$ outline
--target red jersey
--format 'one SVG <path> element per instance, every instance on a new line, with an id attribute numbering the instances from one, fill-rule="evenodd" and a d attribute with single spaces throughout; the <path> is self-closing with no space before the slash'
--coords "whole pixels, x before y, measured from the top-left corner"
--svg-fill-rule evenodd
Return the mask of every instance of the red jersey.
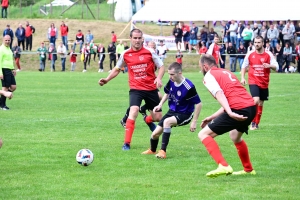
<path id="1" fill-rule="evenodd" d="M 201 47 L 199 50 L 199 54 L 205 54 L 207 52 L 207 48 L 204 46 L 205 47 Z"/>
<path id="2" fill-rule="evenodd" d="M 61 36 L 67 36 L 68 34 L 68 26 L 64 25 L 65 26 L 61 25 L 60 28 Z"/>
<path id="3" fill-rule="evenodd" d="M 212 55 L 215 59 L 217 66 L 219 62 L 220 47 L 217 45 L 213 43 L 209 46 L 208 52 L 207 50 L 207 54 L 208 54 Z"/>
<path id="4" fill-rule="evenodd" d="M 33 31 L 31 27 L 31 25 L 27 25 L 29 26 L 26 26 L 25 31 L 25 37 L 28 37 L 32 35 Z"/>
<path id="5" fill-rule="evenodd" d="M 117 62 L 116 67 L 120 69 L 126 65 L 127 65 L 128 69 L 129 81 L 129 85 L 130 89 L 145 90 L 149 91 L 158 89 L 157 88 L 155 83 L 154 85 L 154 82 L 156 78 L 155 71 L 156 67 L 159 68 L 163 66 L 163 62 L 161 60 L 154 51 L 143 47 L 139 50 L 135 51 L 131 48 L 123 52 Z"/>
<path id="6" fill-rule="evenodd" d="M 220 68 L 214 67 L 208 71 L 204 77 L 204 81 L 203 82 L 204 84 L 213 96 L 214 97 L 215 97 L 217 92 L 222 90 L 227 100 L 230 108 L 239 110 L 248 107 L 255 105 L 252 97 L 242 85 L 239 81 L 239 79 L 231 72 L 227 70 Z"/>
<path id="7" fill-rule="evenodd" d="M 77 55 L 76 53 L 70 53 L 70 62 L 76 63 L 76 59 Z"/>
<path id="8" fill-rule="evenodd" d="M 264 89 L 268 88 L 269 82 L 270 72 L 270 68 L 265 68 L 262 63 L 267 63 L 273 65 L 274 65 L 278 68 L 278 64 L 272 53 L 268 51 L 263 52 L 262 54 L 256 53 L 256 51 L 251 51 L 246 54 L 242 67 L 243 68 L 248 67 L 249 65 L 248 78 L 248 84 L 251 85 L 256 85 L 260 88 Z"/>
<path id="9" fill-rule="evenodd" d="M 116 42 L 117 41 L 117 37 L 116 34 L 112 34 L 112 42 Z"/>

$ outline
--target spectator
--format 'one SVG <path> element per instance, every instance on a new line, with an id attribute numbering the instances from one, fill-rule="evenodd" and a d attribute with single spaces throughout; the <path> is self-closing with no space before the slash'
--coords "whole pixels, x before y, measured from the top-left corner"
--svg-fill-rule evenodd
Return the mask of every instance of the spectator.
<path id="1" fill-rule="evenodd" d="M 205 45 L 206 44 L 207 49 L 209 46 L 208 39 L 208 35 L 206 31 L 204 31 L 206 30 L 202 28 L 200 31 L 200 40 L 202 43 L 203 41 Z"/>
<path id="2" fill-rule="evenodd" d="M 94 37 L 90 30 L 89 29 L 86 35 L 86 41 L 85 39 L 86 43 L 89 43 L 94 40 Z"/>
<path id="3" fill-rule="evenodd" d="M 290 64 L 290 63 L 292 60 L 292 47 L 291 47 L 289 42 L 285 42 L 285 46 L 283 50 L 283 61 L 285 64 L 284 68 L 283 66 L 283 71 L 286 72 L 288 72 Z"/>
<path id="4" fill-rule="evenodd" d="M 60 42 L 60 43 L 57 49 L 57 54 L 60 55 L 61 59 L 62 70 L 60 71 L 64 72 L 65 71 L 65 67 L 67 52 L 66 48 L 63 44 L 63 42 Z"/>
<path id="5" fill-rule="evenodd" d="M 260 35 L 264 40 L 264 44 L 268 43 L 267 42 L 267 38 L 268 40 L 267 35 L 267 30 L 265 26 L 262 26 L 260 31 Z"/>
<path id="6" fill-rule="evenodd" d="M 239 22 L 237 30 L 237 37 L 236 48 L 237 50 L 240 46 L 240 43 L 243 43 L 243 38 L 242 33 L 245 27 L 244 26 L 241 22 Z"/>
<path id="7" fill-rule="evenodd" d="M 89 59 L 90 55 L 90 48 L 88 44 L 89 43 L 85 43 L 81 51 L 84 57 L 83 62 L 84 64 L 84 68 L 82 72 L 86 72 L 87 70 L 87 63 Z"/>
<path id="8" fill-rule="evenodd" d="M 289 23 L 288 22 L 282 31 L 284 44 L 285 47 L 285 43 L 289 43 L 289 46 L 293 46 L 291 42 L 292 42 L 291 40 L 293 37 L 293 29 L 291 28 Z"/>
<path id="9" fill-rule="evenodd" d="M 180 64 L 182 67 L 182 58 L 183 56 L 180 50 L 178 50 L 175 56 L 176 60 L 176 62 Z"/>
<path id="10" fill-rule="evenodd" d="M 1 3 L 2 7 L 2 18 L 7 18 L 7 9 L 9 5 L 9 0 L 3 0 L 1 1 L 2 5 Z"/>
<path id="11" fill-rule="evenodd" d="M 220 59 L 219 61 L 220 67 L 221 68 L 225 69 L 226 58 L 226 54 L 228 46 L 227 48 L 226 45 L 227 44 L 220 44 L 219 47 L 220 55 L 223 62 L 222 63 Z"/>
<path id="12" fill-rule="evenodd" d="M 108 52 L 110 59 L 110 68 L 109 73 L 111 72 L 112 68 L 113 67 L 115 67 L 116 65 L 116 48 L 114 44 L 112 43 L 110 43 L 108 47 Z M 113 64 L 113 65 L 112 67 L 112 62 Z"/>
<path id="13" fill-rule="evenodd" d="M 9 35 L 11 39 L 10 48 L 11 50 L 12 48 L 13 41 L 14 37 L 14 34 L 12 30 L 11 28 L 10 30 L 10 25 L 7 25 L 7 28 L 4 30 L 3 35 L 3 36 L 8 35 Z"/>
<path id="14" fill-rule="evenodd" d="M 83 42 L 84 44 L 84 34 L 82 34 L 81 30 L 78 30 L 78 33 L 76 35 L 75 41 L 73 45 L 73 49 L 75 53 L 76 48 L 76 44 L 79 44 L 80 46 L 80 51 L 81 53 Z"/>
<path id="15" fill-rule="evenodd" d="M 27 20 L 26 22 L 25 35 L 26 47 L 26 51 L 30 50 L 31 52 L 32 48 L 32 44 L 33 40 L 32 34 L 35 33 L 35 29 L 32 25 L 31 26 Z"/>
<path id="16" fill-rule="evenodd" d="M 39 71 L 42 72 L 45 70 L 46 64 L 46 56 L 47 50 L 45 46 L 44 47 L 44 42 L 42 42 L 40 47 L 37 50 L 37 54 L 39 54 L 40 64 L 40 66 Z"/>
<path id="17" fill-rule="evenodd" d="M 268 32 L 269 27 L 270 26 L 268 26 L 266 21 L 263 21 L 262 24 L 262 26 L 264 26 Z"/>
<path id="18" fill-rule="evenodd" d="M 113 30 L 111 33 L 112 34 L 111 41 L 113 44 L 114 46 L 117 40 L 117 36 L 114 32 Z"/>
<path id="19" fill-rule="evenodd" d="M 70 56 L 71 67 L 71 71 L 75 71 L 76 64 L 76 60 L 77 54 L 73 51 L 75 50 L 71 49 Z"/>
<path id="20" fill-rule="evenodd" d="M 57 52 L 55 47 L 53 43 L 50 43 L 48 50 L 49 56 L 48 55 L 48 60 L 50 60 L 51 64 L 51 71 L 55 72 L 55 62 L 57 59 Z"/>
<path id="21" fill-rule="evenodd" d="M 196 52 L 198 52 L 197 42 L 198 28 L 193 22 L 192 25 L 192 26 L 190 30 L 190 34 L 189 49 L 189 53 L 193 52 L 192 51 L 192 48 L 196 48 Z"/>
<path id="22" fill-rule="evenodd" d="M 230 56 L 230 68 L 231 72 L 235 72 L 236 70 L 236 54 L 235 56 L 236 52 L 237 54 L 235 46 L 231 43 L 233 42 L 229 42 L 229 45 L 227 49 L 227 54 L 231 55 Z"/>
<path id="23" fill-rule="evenodd" d="M 285 26 L 283 22 L 284 21 L 280 21 L 279 23 L 279 27 L 278 25 L 277 28 L 279 32 L 279 39 L 281 43 L 281 46 L 285 45 L 284 44 L 283 36 L 282 32 Z"/>
<path id="24" fill-rule="evenodd" d="M 241 68 L 244 61 L 245 56 L 247 52 L 247 50 L 241 42 L 240 46 L 237 51 L 237 54 L 241 54 L 237 56 L 237 59 L 239 63 L 240 67 L 240 70 L 241 72 Z M 245 55 L 240 55 L 243 54 Z"/>
<path id="25" fill-rule="evenodd" d="M 250 27 L 250 24 L 247 24 L 243 31 L 241 35 L 243 38 L 245 48 L 248 49 L 249 45 L 249 44 L 253 39 L 253 31 Z"/>
<path id="26" fill-rule="evenodd" d="M 182 36 L 183 32 L 181 28 L 179 28 L 179 24 L 177 23 L 175 26 L 174 30 L 173 28 L 173 34 L 175 38 L 175 42 L 177 50 L 181 50 L 181 48 Z"/>
<path id="27" fill-rule="evenodd" d="M 227 49 L 228 45 L 229 40 L 230 42 L 229 30 L 230 24 L 225 22 L 226 21 L 222 21 L 221 24 L 222 25 L 224 29 L 222 31 L 223 35 L 222 42 L 223 40 L 223 44 L 224 42 Z"/>
<path id="28" fill-rule="evenodd" d="M 207 45 L 205 46 L 209 47 L 212 42 L 213 44 L 214 38 L 216 35 L 218 38 L 218 34 L 213 30 L 215 29 L 211 28 L 207 35 Z"/>
<path id="29" fill-rule="evenodd" d="M 224 63 L 224 62 L 221 56 L 220 52 L 220 48 L 218 44 L 219 44 L 219 38 L 217 37 L 214 38 L 214 43 L 212 43 L 209 47 L 208 52 L 207 50 L 207 54 L 212 55 L 215 59 L 216 63 L 219 63 L 219 59 L 222 64 Z"/>
<path id="30" fill-rule="evenodd" d="M 183 38 L 184 48 L 186 51 L 190 48 L 188 48 L 190 37 L 190 28 L 189 26 L 184 24 L 184 22 L 179 22 L 179 28 L 181 28 L 183 32 Z"/>
<path id="31" fill-rule="evenodd" d="M 267 42 L 266 44 L 265 51 L 269 51 L 270 52 L 274 55 L 274 48 L 270 46 L 270 42 Z"/>
<path id="32" fill-rule="evenodd" d="M 300 72 L 300 42 L 298 39 L 297 45 L 295 49 L 295 52 L 297 56 L 297 70 L 299 74 Z"/>
<path id="33" fill-rule="evenodd" d="M 54 24 L 55 23 L 51 23 L 50 27 L 48 29 L 47 35 L 50 43 L 53 43 L 55 47 L 55 42 L 58 36 L 58 32 Z"/>
<path id="34" fill-rule="evenodd" d="M 25 30 L 22 26 L 22 24 L 19 24 L 19 27 L 16 29 L 15 34 L 16 37 L 18 41 L 18 45 L 20 48 L 20 44 L 22 44 L 22 48 L 24 51 L 25 47 Z"/>
<path id="35" fill-rule="evenodd" d="M 254 23 L 253 27 L 252 31 L 253 29 L 253 37 L 252 38 L 255 38 L 260 35 L 260 30 L 257 23 Z M 255 39 L 251 40 L 253 41 Z"/>
<path id="36" fill-rule="evenodd" d="M 229 31 L 230 38 L 230 42 L 231 42 L 233 46 L 236 46 L 237 40 L 237 34 L 238 24 L 234 21 L 236 20 L 231 20 L 231 23 L 228 31 Z"/>
<path id="37" fill-rule="evenodd" d="M 277 40 L 279 37 L 279 31 L 276 29 L 275 29 L 273 24 L 271 24 L 270 27 L 267 32 L 267 38 L 269 39 L 271 47 L 275 48 L 278 41 Z"/>
<path id="38" fill-rule="evenodd" d="M 167 50 L 168 50 L 166 46 L 163 41 L 164 40 L 160 40 L 160 43 L 157 47 L 158 55 L 159 57 L 162 61 L 163 62 L 166 57 Z"/>
<path id="39" fill-rule="evenodd" d="M 276 61 L 278 62 L 279 68 L 277 72 L 280 73 L 282 72 L 282 66 L 284 62 L 283 57 L 283 49 L 281 45 L 279 44 L 281 43 L 277 43 L 275 48 L 274 49 L 274 54 L 276 57 Z"/>
<path id="40" fill-rule="evenodd" d="M 296 37 L 298 43 L 300 40 L 300 22 L 299 22 L 297 27 L 295 29 L 295 33 L 294 33 Z"/>
<path id="41" fill-rule="evenodd" d="M 103 63 L 105 59 L 105 48 L 101 43 L 98 45 L 98 49 L 97 53 L 98 51 L 99 63 L 99 68 L 98 72 L 103 72 Z"/>
<path id="42" fill-rule="evenodd" d="M 116 59 L 118 60 L 121 55 L 124 51 L 125 50 L 124 45 L 122 40 L 120 40 L 118 45 L 116 47 Z"/>
<path id="43" fill-rule="evenodd" d="M 94 63 L 96 61 L 95 58 L 96 60 L 97 49 L 98 49 L 96 44 L 95 44 L 93 40 L 91 40 L 89 44 L 90 53 L 88 63 L 88 67 L 90 67 L 90 62 L 92 55 L 94 55 L 93 57 Z"/>
<path id="44" fill-rule="evenodd" d="M 205 45 L 204 41 L 200 41 L 199 44 L 199 52 L 200 56 L 204 54 L 206 54 L 207 50 L 208 50 L 206 46 Z"/>
<path id="45" fill-rule="evenodd" d="M 62 23 L 60 27 L 60 30 L 62 41 L 64 45 L 65 46 L 67 51 L 69 50 L 68 47 L 68 31 L 69 31 L 68 27 L 64 22 L 63 20 Z"/>
<path id="46" fill-rule="evenodd" d="M 15 63 L 18 69 L 15 71 L 21 71 L 20 62 L 20 60 L 21 54 L 20 54 L 22 50 L 21 49 L 18 44 L 18 42 L 14 42 L 14 46 L 12 48 L 13 55 L 15 60 Z"/>

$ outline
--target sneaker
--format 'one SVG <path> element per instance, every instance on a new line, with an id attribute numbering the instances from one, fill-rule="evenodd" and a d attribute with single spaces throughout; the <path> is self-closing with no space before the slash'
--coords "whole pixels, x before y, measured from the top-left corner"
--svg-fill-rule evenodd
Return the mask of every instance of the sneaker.
<path id="1" fill-rule="evenodd" d="M 10 109 L 6 106 L 0 108 L 3 110 L 8 110 Z"/>
<path id="2" fill-rule="evenodd" d="M 232 175 L 256 175 L 256 174 L 255 170 L 250 171 L 252 172 L 247 172 L 243 170 L 235 172 L 233 172 Z"/>
<path id="3" fill-rule="evenodd" d="M 206 174 L 207 177 L 213 178 L 217 177 L 221 175 L 229 175 L 233 173 L 233 170 L 231 166 L 230 165 L 226 166 L 226 167 L 220 164 L 219 164 L 218 168 L 215 170 L 211 171 Z"/>
<path id="4" fill-rule="evenodd" d="M 257 126 L 255 122 L 252 122 L 250 128 L 250 130 L 256 130 L 257 128 L 256 129 Z"/>
<path id="5" fill-rule="evenodd" d="M 122 121 L 124 120 L 122 119 L 121 118 L 120 123 L 125 129 L 126 127 L 126 122 Z"/>
<path id="6" fill-rule="evenodd" d="M 81 72 L 86 72 L 88 70 L 84 70 Z"/>
<path id="7" fill-rule="evenodd" d="M 155 158 L 166 159 L 166 152 L 163 150 L 159 150 L 159 151 L 155 156 L 157 157 Z"/>
<path id="8" fill-rule="evenodd" d="M 154 152 L 150 149 L 147 150 L 141 153 L 142 154 L 156 154 L 156 152 Z"/>
<path id="9" fill-rule="evenodd" d="M 130 145 L 126 143 L 124 143 L 123 147 L 122 145 L 122 150 L 127 151 L 125 150 L 130 150 Z"/>

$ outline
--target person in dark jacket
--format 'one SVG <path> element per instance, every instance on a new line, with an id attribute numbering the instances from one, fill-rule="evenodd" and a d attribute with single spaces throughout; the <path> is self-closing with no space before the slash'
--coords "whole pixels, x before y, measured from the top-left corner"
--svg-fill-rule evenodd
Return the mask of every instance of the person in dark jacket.
<path id="1" fill-rule="evenodd" d="M 181 50 L 181 46 L 182 40 L 183 32 L 181 28 L 179 28 L 179 24 L 176 24 L 174 29 L 173 30 L 173 34 L 175 38 L 175 42 L 177 49 L 177 50 Z"/>
<path id="2" fill-rule="evenodd" d="M 245 56 L 247 52 L 247 50 L 244 46 L 243 43 L 240 43 L 240 46 L 237 51 L 237 54 L 245 54 L 243 55 L 238 55 L 237 58 L 240 66 L 240 70 L 241 72 L 241 67 L 244 61 Z"/>
<path id="3" fill-rule="evenodd" d="M 236 70 L 236 49 L 234 45 L 230 42 L 229 41 L 229 45 L 227 49 L 227 54 L 230 54 L 230 68 L 231 72 L 235 72 Z"/>
<path id="4" fill-rule="evenodd" d="M 22 51 L 17 42 L 15 42 L 12 48 L 13 55 L 15 60 L 15 63 L 18 69 L 15 71 L 21 71 L 20 63 L 21 51 Z"/>
<path id="5" fill-rule="evenodd" d="M 111 72 L 112 68 L 114 66 L 116 66 L 116 49 L 115 45 L 112 44 L 114 43 L 110 43 L 108 47 L 108 52 L 110 59 L 110 69 L 109 73 Z M 112 67 L 112 62 L 113 64 L 113 66 Z"/>
<path id="6" fill-rule="evenodd" d="M 13 41 L 14 37 L 14 34 L 12 30 L 10 29 L 10 25 L 7 25 L 7 28 L 4 30 L 3 35 L 3 36 L 8 35 L 9 35 L 11 39 L 10 48 L 11 50 L 12 48 Z"/>
<path id="7" fill-rule="evenodd" d="M 20 26 L 16 29 L 15 34 L 16 37 L 18 41 L 18 45 L 19 47 L 21 43 L 22 44 L 22 48 L 24 51 L 25 43 L 25 28 L 21 26 L 23 25 L 21 24 L 18 25 Z"/>
<path id="8" fill-rule="evenodd" d="M 105 46 L 104 48 L 103 44 L 100 43 L 98 46 L 98 51 L 97 49 L 99 60 L 99 68 L 98 72 L 103 72 L 103 63 L 105 59 Z"/>

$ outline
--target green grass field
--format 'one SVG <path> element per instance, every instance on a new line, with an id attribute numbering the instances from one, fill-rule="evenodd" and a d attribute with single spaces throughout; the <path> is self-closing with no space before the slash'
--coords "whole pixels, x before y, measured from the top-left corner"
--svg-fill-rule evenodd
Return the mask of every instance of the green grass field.
<path id="1" fill-rule="evenodd" d="M 160 199 L 230 199 L 299 199 L 300 172 L 299 161 L 299 132 L 300 120 L 299 115 L 300 93 L 299 74 L 271 74 L 270 93 L 270 101 L 266 102 L 259 130 L 244 136 L 248 145 L 253 165 L 257 173 L 257 176 L 245 176 L 241 177 L 231 176 L 208 179 L 204 175 L 217 167 L 197 137 L 200 121 L 217 110 L 219 106 L 202 84 L 203 74 L 196 72 L 184 72 L 185 76 L 194 82 L 200 95 L 203 105 L 196 133 L 189 132 L 189 126 L 173 128 L 166 160 L 158 160 L 152 155 L 141 155 L 140 153 L 149 147 L 150 132 L 140 116 L 138 117 L 131 150 L 125 152 L 121 150 L 123 142 L 124 130 L 119 123 L 128 105 L 128 93 L 127 74 L 121 74 L 104 87 L 100 87 L 97 83 L 100 77 L 105 77 L 108 73 L 96 73 L 64 72 L 46 73 L 23 71 L 17 74 L 18 87 L 13 99 L 6 102 L 11 111 L 1 111 L 1 130 L 0 135 L 3 139 L 4 143 L 0 153 L 0 199 Z M 236 150 L 226 133 L 216 139 L 225 157 L 234 170 L 242 169 Z M 95 158 L 93 163 L 88 167 L 79 166 L 74 158 L 80 148 L 88 148 L 93 151 Z M 169 79 L 166 73 L 164 83 Z M 165 104 L 164 112 L 168 111 Z"/>

